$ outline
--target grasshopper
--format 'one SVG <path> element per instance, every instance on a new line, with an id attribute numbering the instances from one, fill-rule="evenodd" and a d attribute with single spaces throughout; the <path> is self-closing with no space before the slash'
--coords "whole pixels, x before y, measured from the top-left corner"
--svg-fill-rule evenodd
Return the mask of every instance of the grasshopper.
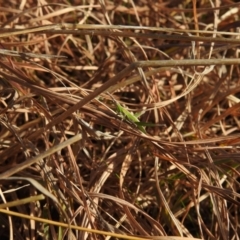
<path id="1" fill-rule="evenodd" d="M 117 112 L 122 116 L 128 120 L 130 122 L 136 125 L 138 129 L 144 133 L 146 133 L 146 131 L 144 127 L 141 125 L 144 125 L 144 122 L 143 124 L 139 121 L 138 117 L 129 111 L 125 108 L 119 103 L 111 96 L 112 99 L 116 106 Z"/>

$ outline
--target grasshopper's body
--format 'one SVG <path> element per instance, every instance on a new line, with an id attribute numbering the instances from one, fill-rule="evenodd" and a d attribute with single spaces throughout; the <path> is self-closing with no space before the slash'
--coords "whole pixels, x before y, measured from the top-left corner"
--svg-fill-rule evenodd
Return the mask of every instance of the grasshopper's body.
<path id="1" fill-rule="evenodd" d="M 124 117 L 129 121 L 132 123 L 134 123 L 138 128 L 138 129 L 144 133 L 146 133 L 146 132 L 145 128 L 140 125 L 140 121 L 139 120 L 134 114 L 130 112 L 125 108 L 120 105 L 115 99 L 112 100 L 115 102 L 118 113 L 122 115 Z"/>

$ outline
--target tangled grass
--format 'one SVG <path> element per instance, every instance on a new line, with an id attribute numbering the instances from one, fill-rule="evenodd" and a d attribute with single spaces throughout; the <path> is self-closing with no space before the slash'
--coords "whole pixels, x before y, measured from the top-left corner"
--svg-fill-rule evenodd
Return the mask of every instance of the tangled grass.
<path id="1" fill-rule="evenodd" d="M 239 128 L 240 89 L 239 74 L 239 4 L 229 1 L 216 5 L 211 1 L 101 1 L 32 1 L 7 1 L 1 4 L 0 83 L 0 134 L 1 224 L 0 233 L 1 239 L 182 239 L 239 239 Z M 116 103 L 140 121 L 131 121 L 126 114 L 117 111 Z"/>

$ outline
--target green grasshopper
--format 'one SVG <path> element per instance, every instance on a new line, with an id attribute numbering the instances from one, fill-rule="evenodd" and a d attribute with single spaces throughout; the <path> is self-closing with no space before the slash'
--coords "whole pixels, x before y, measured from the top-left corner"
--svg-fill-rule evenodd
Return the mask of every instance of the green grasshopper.
<path id="1" fill-rule="evenodd" d="M 137 117 L 137 116 L 130 112 L 125 108 L 120 105 L 120 103 L 119 103 L 111 96 L 112 99 L 116 106 L 117 110 L 117 112 L 125 118 L 130 122 L 134 124 L 138 127 L 138 129 L 144 133 L 146 133 L 146 131 L 144 127 L 141 125 L 144 125 L 144 123 L 141 123 Z"/>
<path id="2" fill-rule="evenodd" d="M 135 114 L 135 115 L 127 110 L 127 109 L 122 106 L 110 95 L 112 99 L 116 106 L 117 111 L 121 116 L 125 118 L 130 122 L 136 125 L 138 129 L 142 132 L 146 134 L 146 131 L 144 126 L 155 126 L 153 127 L 160 126 L 167 126 L 164 124 L 160 124 L 148 122 L 140 122 L 138 118 L 142 113 Z"/>

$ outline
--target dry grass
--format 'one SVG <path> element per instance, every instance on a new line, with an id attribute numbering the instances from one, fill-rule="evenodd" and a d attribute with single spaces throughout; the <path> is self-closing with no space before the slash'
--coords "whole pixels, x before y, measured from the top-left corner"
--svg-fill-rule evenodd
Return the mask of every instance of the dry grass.
<path id="1" fill-rule="evenodd" d="M 240 4 L 232 1 L 130 1 L 45 1 L 30 1 L 5 1 L 1 4 L 0 59 L 1 90 L 0 141 L 0 168 L 1 190 L 1 239 L 131 239 L 197 239 L 239 239 L 239 138 L 240 77 L 239 60 L 239 19 Z M 112 99 L 112 97 L 133 113 L 140 113 L 139 121 L 152 123 L 145 127 L 146 133 L 140 131 L 139 126 L 120 116 Z"/>

